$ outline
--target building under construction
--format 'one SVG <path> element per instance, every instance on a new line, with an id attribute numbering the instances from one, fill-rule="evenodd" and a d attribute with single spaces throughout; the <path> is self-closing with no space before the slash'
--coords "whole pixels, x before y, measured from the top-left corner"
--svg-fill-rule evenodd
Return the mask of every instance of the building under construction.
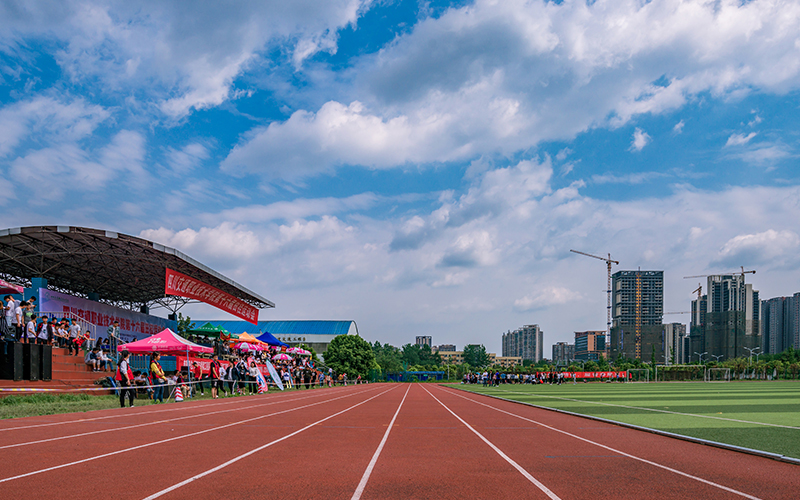
<path id="1" fill-rule="evenodd" d="M 707 294 L 692 302 L 691 353 L 707 354 L 706 360 L 713 356 L 719 356 L 722 360 L 748 356 L 750 350 L 761 346 L 759 291 L 753 289 L 753 284 L 746 284 L 744 274 L 711 275 L 707 277 Z"/>
<path id="2" fill-rule="evenodd" d="M 610 349 L 610 356 L 612 360 L 620 357 L 650 361 L 655 354 L 657 362 L 661 362 L 663 347 L 662 328 L 663 306 L 663 271 L 637 271 L 619 271 L 612 276 L 612 323 Z"/>

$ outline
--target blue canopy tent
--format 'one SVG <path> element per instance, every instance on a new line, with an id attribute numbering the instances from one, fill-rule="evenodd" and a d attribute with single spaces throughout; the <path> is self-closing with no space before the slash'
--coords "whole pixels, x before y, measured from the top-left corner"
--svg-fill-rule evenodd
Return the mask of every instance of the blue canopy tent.
<path id="1" fill-rule="evenodd" d="M 273 335 L 268 332 L 264 332 L 263 334 L 256 336 L 257 339 L 270 345 L 276 346 L 289 347 L 288 345 L 275 338 Z"/>

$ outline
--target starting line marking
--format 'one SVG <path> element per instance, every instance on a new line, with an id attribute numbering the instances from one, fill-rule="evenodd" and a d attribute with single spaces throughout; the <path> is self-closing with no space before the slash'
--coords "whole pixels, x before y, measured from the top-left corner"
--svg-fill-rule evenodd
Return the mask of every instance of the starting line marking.
<path id="1" fill-rule="evenodd" d="M 99 455 L 75 461 L 30 472 L 6 478 L 0 479 L 0 483 L 2 483 L 31 476 L 38 474 L 100 459 L 165 443 L 199 435 L 218 430 L 277 415 L 290 412 L 352 396 L 368 392 L 368 390 L 346 395 L 294 408 L 252 418 L 200 431 L 140 445 Z"/>
<path id="2" fill-rule="evenodd" d="M 232 459 L 222 464 L 158 492 L 145 498 L 144 500 L 152 500 L 201 478 L 213 473 L 269 447 L 292 437 L 321 423 L 344 413 L 384 394 L 394 389 L 394 386 L 363 401 L 315 422 L 287 435 L 270 442 Z"/>
<path id="3" fill-rule="evenodd" d="M 393 417 L 388 425 L 387 429 L 380 443 L 366 469 L 351 499 L 352 500 L 359 500 L 365 488 L 373 469 L 384 446 L 391 430 L 410 389 L 411 385 L 409 385 Z"/>
<path id="4" fill-rule="evenodd" d="M 733 422 L 767 426 L 800 430 L 800 427 L 751 421 L 706 415 L 695 414 L 657 409 L 608 403 L 575 399 L 571 398 L 562 397 L 538 394 L 513 391 L 506 391 L 500 390 L 499 392 L 509 394 L 530 395 L 538 397 L 542 397 L 562 400 L 600 405 L 650 411 L 671 414 L 729 421 Z M 476 392 L 476 394 L 482 394 L 491 395 L 491 393 L 480 393 Z"/>
<path id="5" fill-rule="evenodd" d="M 551 430 L 574 438 L 624 456 L 674 473 L 729 492 L 752 500 L 762 500 L 762 499 L 734 489 L 672 468 L 640 457 L 635 456 L 568 432 L 516 414 L 512 413 L 458 394 L 454 392 L 442 389 L 444 392 L 509 415 L 529 422 L 534 423 Z"/>
<path id="6" fill-rule="evenodd" d="M 505 460 L 517 470 L 527 479 L 535 485 L 552 500 L 562 500 L 550 490 L 542 483 L 535 478 L 522 467 L 481 434 L 455 413 L 431 393 L 428 389 L 423 386 L 423 389 L 450 413 L 460 421 L 464 425 L 497 453 Z"/>

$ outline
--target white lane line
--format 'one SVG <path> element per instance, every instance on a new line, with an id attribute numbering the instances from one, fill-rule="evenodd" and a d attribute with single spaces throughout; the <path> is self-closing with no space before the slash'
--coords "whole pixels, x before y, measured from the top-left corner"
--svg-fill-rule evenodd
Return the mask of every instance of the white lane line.
<path id="1" fill-rule="evenodd" d="M 352 500 L 359 500 L 365 488 L 374 467 L 388 438 L 390 432 L 410 389 L 410 383 L 393 417 L 390 422 L 386 431 L 380 443 L 366 469 L 351 499 Z"/>
<path id="2" fill-rule="evenodd" d="M 164 409 L 131 413 L 121 413 L 121 411 L 114 414 L 100 417 L 76 419 L 14 427 L 4 428 L 0 428 L 0 432 L 61 425 L 70 424 L 79 424 L 87 422 L 123 417 L 146 415 L 167 412 L 177 411 L 207 407 L 222 406 L 239 403 L 243 401 L 243 397 L 224 401 L 201 405 L 187 405 L 183 406 L 175 405 L 167 409 Z M 273 397 L 285 396 L 289 398 L 289 394 L 279 394 Z M 155 405 L 148 405 L 149 409 L 155 407 Z"/>
<path id="3" fill-rule="evenodd" d="M 516 462 L 509 457 L 496 446 L 471 426 L 437 398 L 426 388 L 422 386 L 424 390 L 449 412 L 471 431 L 503 458 L 527 479 L 536 486 L 552 500 L 560 500 L 560 498 L 543 484 L 535 478 Z"/>
<path id="4" fill-rule="evenodd" d="M 227 428 L 257 420 L 298 410 L 360 394 L 369 390 L 348 394 L 338 397 L 294 408 L 260 416 L 196 432 L 141 445 L 136 446 L 75 461 L 30 472 L 6 478 L 0 479 L 0 483 L 3 483 L 51 471 L 100 459 L 132 451 L 203 434 L 210 432 Z"/>
<path id="5" fill-rule="evenodd" d="M 680 412 L 650 408 L 608 403 L 584 400 L 524 392 L 499 390 L 498 392 L 548 398 L 576 402 L 624 408 L 641 410 L 686 416 L 701 418 L 712 419 L 741 423 L 800 430 L 800 427 L 743 420 L 730 418 Z M 490 395 L 493 393 L 475 393 Z"/>
<path id="6" fill-rule="evenodd" d="M 681 471 L 640 457 L 635 456 L 591 440 L 522 416 L 506 411 L 459 394 L 455 392 L 442 389 L 443 391 L 453 395 L 472 402 L 538 425 L 551 430 L 574 438 L 624 456 L 674 473 L 729 492 L 752 500 L 761 500 L 760 498 L 690 474 Z"/>
<path id="7" fill-rule="evenodd" d="M 283 399 L 255 405 L 231 408 L 193 415 L 136 424 L 76 434 L 61 436 L 34 441 L 30 441 L 14 444 L 0 446 L 0 450 L 50 442 L 104 433 L 119 431 L 165 423 L 217 414 L 249 409 L 302 400 L 312 398 L 315 396 L 307 396 L 305 397 L 290 399 Z"/>
<path id="8" fill-rule="evenodd" d="M 158 492 L 145 498 L 144 500 L 153 500 L 179 488 L 204 477 L 263 450 L 292 437 L 313 427 L 319 424 L 344 413 L 384 394 L 394 389 L 394 387 L 389 389 L 336 413 L 317 421 L 291 433 L 234 458 L 222 464 Z"/>

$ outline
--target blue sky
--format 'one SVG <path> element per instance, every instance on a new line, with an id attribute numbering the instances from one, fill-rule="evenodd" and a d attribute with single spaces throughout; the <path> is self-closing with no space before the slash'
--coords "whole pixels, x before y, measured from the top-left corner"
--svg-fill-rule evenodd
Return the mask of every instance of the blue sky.
<path id="1" fill-rule="evenodd" d="M 570 340 L 573 331 L 605 328 L 605 271 L 603 263 L 570 254 L 570 248 L 619 258 L 622 269 L 664 269 L 666 310 L 688 310 L 694 284 L 681 277 L 747 266 L 759 270 L 753 281 L 765 298 L 799 291 L 800 125 L 800 4 L 796 2 L 603 1 L 583 2 L 502 1 L 451 2 L 337 0 L 297 2 L 220 2 L 199 6 L 176 2 L 0 2 L 0 187 L 5 226 L 64 224 L 108 228 L 174 246 L 273 300 L 278 308 L 261 313 L 264 319 L 356 319 L 365 338 L 401 345 L 424 333 L 438 344 L 479 342 L 499 353 L 501 333 L 524 324 L 540 323 L 547 344 Z M 225 316 L 202 305 L 186 310 L 194 316 Z"/>

